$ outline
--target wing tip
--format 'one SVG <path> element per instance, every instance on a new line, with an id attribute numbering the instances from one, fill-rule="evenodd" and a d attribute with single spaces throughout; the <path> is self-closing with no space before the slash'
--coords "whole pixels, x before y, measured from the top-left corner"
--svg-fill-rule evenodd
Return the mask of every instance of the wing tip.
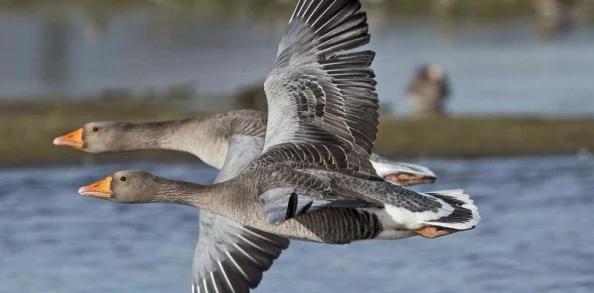
<path id="1" fill-rule="evenodd" d="M 287 29 L 279 47 L 279 55 L 286 49 L 303 39 L 303 33 L 311 34 L 317 42 L 316 49 L 316 54 L 329 54 L 340 51 L 353 49 L 364 45 L 369 42 L 370 38 L 368 30 L 367 14 L 361 10 L 361 4 L 359 0 L 303 0 L 299 1 L 289 21 Z M 313 47 L 305 46 L 303 50 L 307 51 Z"/>

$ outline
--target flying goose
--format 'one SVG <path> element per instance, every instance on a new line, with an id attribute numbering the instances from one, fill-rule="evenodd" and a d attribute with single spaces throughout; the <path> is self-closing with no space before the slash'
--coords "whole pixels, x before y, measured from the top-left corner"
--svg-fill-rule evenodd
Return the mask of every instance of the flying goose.
<path id="1" fill-rule="evenodd" d="M 289 239 L 274 235 L 244 226 L 228 219 L 206 211 L 201 211 L 200 218 L 200 233 L 194 256 L 193 269 L 192 293 L 205 292 L 223 292 L 246 293 L 260 284 L 263 272 L 269 269 L 273 262 L 289 244 Z M 263 137 L 243 135 L 233 135 L 228 138 L 228 154 L 214 183 L 223 182 L 236 176 L 250 163 L 260 155 L 264 142 Z"/>
<path id="2" fill-rule="evenodd" d="M 54 145 L 67 146 L 91 153 L 98 153 L 127 151 L 145 149 L 166 149 L 191 153 L 210 166 L 220 169 L 228 152 L 228 138 L 233 135 L 245 135 L 263 137 L 266 133 L 266 118 L 263 112 L 252 110 L 236 110 L 200 118 L 192 118 L 159 122 L 139 123 L 105 121 L 101 122 L 90 122 L 67 134 L 54 138 Z M 425 167 L 413 164 L 394 161 L 373 153 L 370 160 L 378 175 L 387 180 L 405 186 L 423 183 L 434 183 L 437 179 L 436 173 Z"/>
<path id="3" fill-rule="evenodd" d="M 340 54 L 333 54 L 339 51 L 357 48 L 367 43 L 369 39 L 365 13 L 361 12 L 359 0 L 316 1 L 302 0 L 298 4 L 280 44 L 277 60 L 265 83 L 270 113 L 269 112 L 263 153 L 238 176 L 224 182 L 208 186 L 186 182 L 164 179 L 142 171 L 120 171 L 95 184 L 80 188 L 82 194 L 124 203 L 165 202 L 188 205 L 208 210 L 250 227 L 290 238 L 329 243 L 347 243 L 358 240 L 376 238 L 391 239 L 392 230 L 406 230 L 431 238 L 473 228 L 479 221 L 478 211 L 469 198 L 459 190 L 439 192 L 419 193 L 385 181 L 376 174 L 369 160 L 370 153 L 377 133 L 378 103 L 371 64 L 375 54 L 370 51 Z"/>
<path id="4" fill-rule="evenodd" d="M 343 54 L 334 53 L 359 47 L 369 41 L 365 14 L 360 11 L 360 2 L 345 0 L 325 1 L 301 0 L 297 7 L 279 47 L 279 57 L 265 84 L 270 111 L 266 136 L 262 154 L 237 176 L 226 181 L 208 186 L 161 178 L 142 171 L 120 171 L 99 182 L 79 189 L 80 194 L 126 203 L 165 202 L 195 206 L 218 214 L 250 227 L 290 238 L 337 244 L 367 239 L 398 239 L 403 233 L 416 234 L 431 238 L 473 228 L 479 221 L 477 209 L 469 198 L 460 191 L 418 193 L 385 181 L 376 174 L 368 158 L 377 132 L 377 111 L 378 105 L 373 74 L 369 67 L 375 54 L 369 51 Z"/>
<path id="5" fill-rule="evenodd" d="M 236 161 L 233 169 L 242 168 L 255 159 L 262 151 L 266 126 L 266 118 L 262 112 L 251 110 L 236 110 L 201 118 L 145 123 L 91 122 L 72 132 L 54 139 L 54 144 L 71 147 L 92 153 L 97 153 L 146 149 L 167 149 L 190 152 L 208 164 L 218 169 L 223 168 L 223 163 L 230 160 L 226 157 L 239 153 L 244 161 Z M 242 257 L 241 263 L 247 263 L 241 269 L 248 272 L 226 270 L 227 275 L 234 274 L 232 280 L 237 292 L 247 292 L 246 281 L 251 288 L 255 288 L 262 278 L 262 274 L 289 244 L 288 239 L 246 227 L 228 219 L 203 210 L 199 222 L 200 232 L 195 251 L 193 266 L 193 285 L 198 288 L 210 279 L 210 272 L 216 272 L 218 268 L 214 258 L 222 262 L 228 257 L 220 251 L 229 251 L 236 254 L 235 259 Z M 379 174 L 388 180 L 404 186 L 434 182 L 437 178 L 432 171 L 422 166 L 392 161 L 372 153 L 372 163 Z M 257 254 L 259 259 L 267 259 L 265 264 L 254 268 L 252 260 L 240 252 L 244 250 L 250 255 Z M 252 243 L 256 243 L 260 249 L 253 249 Z M 218 179 L 226 175 L 220 173 Z M 220 280 L 222 276 L 214 274 Z M 243 248 L 238 250 L 235 245 Z M 227 174 L 232 172 L 228 168 Z"/>
<path id="6" fill-rule="evenodd" d="M 260 154 L 263 146 L 266 123 L 265 118 L 260 112 L 248 110 L 239 110 L 197 119 L 186 119 L 162 122 L 138 123 L 92 122 L 70 133 L 54 139 L 54 144 L 71 147 L 92 153 L 97 153 L 146 149 L 167 149 L 190 152 L 214 168 L 221 169 L 225 164 L 227 172 L 220 173 L 214 182 L 219 182 L 230 176 L 232 170 L 244 167 Z M 199 214 L 199 235 L 193 259 L 192 280 L 192 292 L 216 292 L 207 290 L 207 284 L 227 282 L 235 293 L 249 292 L 250 288 L 256 288 L 262 280 L 263 272 L 269 269 L 273 262 L 289 244 L 289 239 L 254 229 L 204 210 Z M 229 159 L 233 159 L 233 165 L 225 161 L 229 149 L 235 149 L 233 153 L 229 153 Z M 236 158 L 230 155 L 242 154 Z"/>

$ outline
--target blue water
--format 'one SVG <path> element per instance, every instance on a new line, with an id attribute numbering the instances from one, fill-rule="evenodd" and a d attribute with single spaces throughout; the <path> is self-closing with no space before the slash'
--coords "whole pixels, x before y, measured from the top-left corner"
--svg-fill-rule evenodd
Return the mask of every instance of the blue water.
<path id="1" fill-rule="evenodd" d="M 419 238 L 397 241 L 369 241 L 340 246 L 307 243 L 294 241 L 266 274 L 257 292 L 594 292 L 594 233 L 591 228 L 594 221 L 594 160 L 581 160 L 572 156 L 561 157 L 463 160 L 417 160 L 413 162 L 428 166 L 441 176 L 441 183 L 420 190 L 463 188 L 474 198 L 483 219 L 476 229 L 432 240 Z M 210 183 L 216 174 L 216 170 L 197 164 L 140 164 L 7 169 L 0 170 L 0 292 L 190 292 L 192 254 L 197 236 L 197 210 L 189 207 L 160 204 L 126 205 L 78 196 L 77 187 L 93 182 L 119 169 L 144 169 L 166 177 Z"/>

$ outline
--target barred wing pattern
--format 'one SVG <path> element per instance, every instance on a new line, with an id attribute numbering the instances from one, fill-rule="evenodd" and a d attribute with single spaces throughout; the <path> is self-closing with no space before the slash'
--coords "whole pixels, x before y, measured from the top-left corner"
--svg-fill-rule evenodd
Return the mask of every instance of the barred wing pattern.
<path id="1" fill-rule="evenodd" d="M 208 212 L 202 213 L 200 224 L 200 234 L 194 258 L 193 271 L 193 292 L 223 292 L 248 293 L 251 288 L 256 288 L 262 280 L 263 272 L 267 271 L 272 265 L 274 260 L 279 257 L 283 250 L 289 246 L 289 239 L 274 235 L 244 226 L 226 218 Z"/>
<path id="2" fill-rule="evenodd" d="M 361 6 L 357 0 L 300 0 L 280 44 L 277 60 L 265 83 L 269 112 L 266 140 L 263 155 L 254 165 L 271 165 L 283 160 L 292 160 L 309 162 L 324 168 L 363 178 L 380 180 L 368 159 L 377 135 L 378 113 L 379 104 L 375 88 L 374 74 L 370 67 L 376 53 L 369 51 L 332 55 L 337 52 L 357 48 L 369 42 L 368 28 L 366 14 L 360 10 Z"/>
<path id="3" fill-rule="evenodd" d="M 244 226 L 226 218 L 206 211 L 201 211 L 200 218 L 200 232 L 194 255 L 192 292 L 221 292 L 248 293 L 251 288 L 256 288 L 262 279 L 263 273 L 269 269 L 275 260 L 289 244 L 289 239 Z M 229 137 L 229 150 L 223 166 L 215 182 L 221 182 L 231 179 L 241 172 L 251 161 L 258 157 L 263 146 L 263 138 L 255 136 L 235 135 Z"/>

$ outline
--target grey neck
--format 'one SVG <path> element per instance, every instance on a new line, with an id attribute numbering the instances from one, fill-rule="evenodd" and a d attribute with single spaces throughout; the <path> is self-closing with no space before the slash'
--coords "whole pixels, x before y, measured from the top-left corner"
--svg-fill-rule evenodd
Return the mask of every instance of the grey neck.
<path id="1" fill-rule="evenodd" d="M 222 186 L 218 185 L 203 185 L 181 181 L 159 178 L 160 183 L 156 189 L 154 195 L 147 201 L 157 203 L 169 203 L 180 204 L 210 210 L 214 205 L 223 190 Z"/>
<path id="2" fill-rule="evenodd" d="M 220 126 L 209 119 L 185 119 L 172 121 L 145 123 L 138 123 L 132 124 L 126 129 L 124 141 L 125 143 L 124 150 L 147 149 L 164 149 L 187 152 L 192 154 L 198 157 L 207 164 L 216 168 L 221 168 L 224 162 L 228 147 L 227 139 Z"/>
<path id="3" fill-rule="evenodd" d="M 119 150 L 127 151 L 143 149 L 161 149 L 164 142 L 168 140 L 171 131 L 169 130 L 174 126 L 172 121 L 167 121 L 163 122 L 139 123 L 123 123 L 123 135 L 116 140 L 119 144 Z"/>

